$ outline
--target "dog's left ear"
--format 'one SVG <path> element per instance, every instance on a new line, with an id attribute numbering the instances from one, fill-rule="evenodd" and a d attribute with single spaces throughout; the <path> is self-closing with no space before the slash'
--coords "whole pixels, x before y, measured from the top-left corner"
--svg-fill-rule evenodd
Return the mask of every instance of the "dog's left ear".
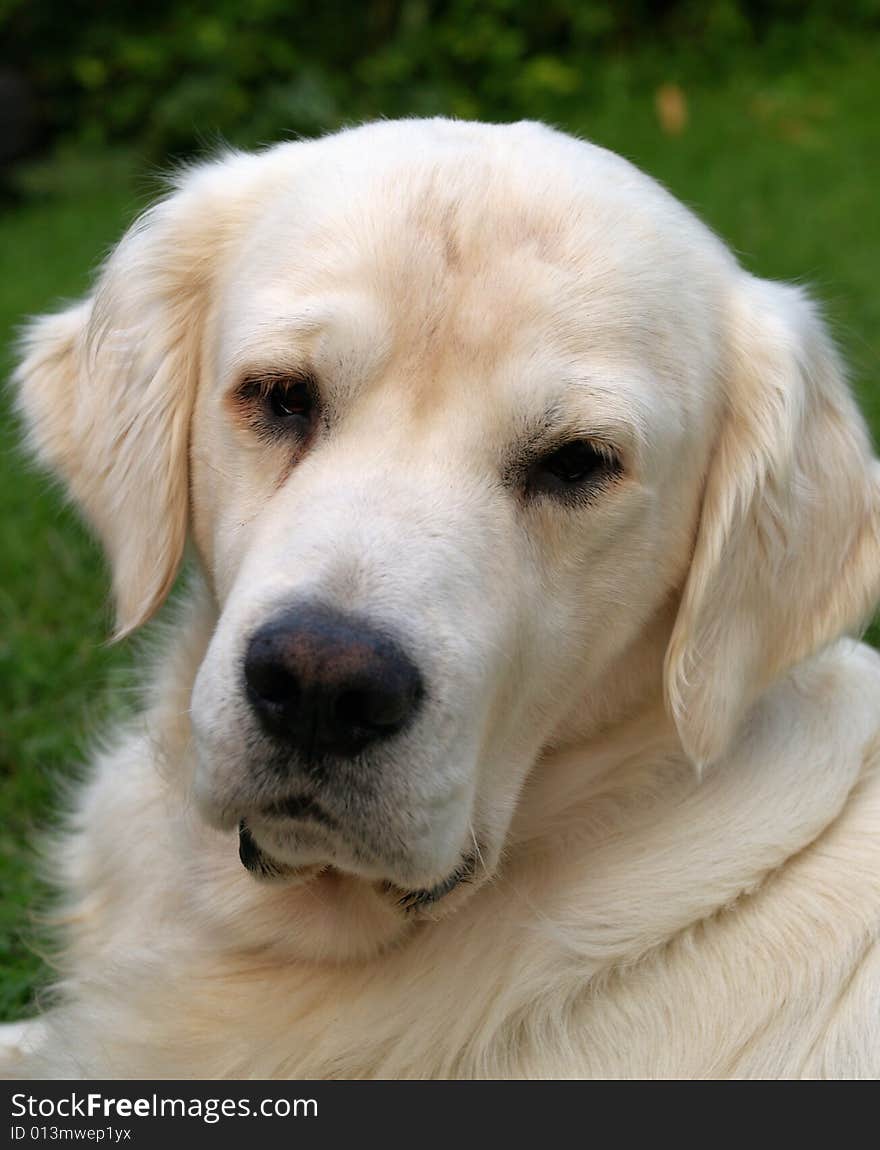
<path id="1" fill-rule="evenodd" d="M 183 553 L 188 523 L 188 453 L 189 427 L 201 357 L 200 340 L 211 280 L 221 258 L 235 196 L 251 158 L 230 156 L 184 173 L 173 193 L 141 216 L 105 263 L 93 294 L 78 306 L 34 321 L 24 336 L 22 361 L 13 379 L 32 448 L 40 460 L 58 474 L 104 545 L 112 570 L 119 638 L 147 620 L 163 601 L 174 580 Z"/>
<path id="2" fill-rule="evenodd" d="M 666 657 L 665 681 L 668 704 L 686 751 L 699 767 L 718 759 L 757 695 L 779 674 L 845 632 L 864 623 L 880 595 L 880 469 L 873 458 L 866 427 L 849 392 L 836 352 L 814 307 L 799 289 L 749 278 L 738 286 L 732 308 L 727 364 L 723 371 L 724 409 L 708 471 L 693 556 Z"/>

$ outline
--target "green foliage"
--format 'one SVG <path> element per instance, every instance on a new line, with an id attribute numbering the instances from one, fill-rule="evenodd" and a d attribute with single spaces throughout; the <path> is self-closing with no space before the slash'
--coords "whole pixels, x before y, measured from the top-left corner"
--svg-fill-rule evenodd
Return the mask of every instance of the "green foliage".
<path id="1" fill-rule="evenodd" d="M 72 0 L 63 5 L 49 0 L 0 0 L 0 63 L 25 69 L 36 94 L 38 120 L 47 138 L 73 137 L 82 144 L 135 139 L 154 157 L 186 153 L 218 135 L 237 143 L 254 144 L 288 133 L 311 134 L 347 121 L 386 115 L 438 113 L 506 120 L 521 118 L 564 119 L 575 103 L 587 108 L 601 100 L 611 61 L 628 83 L 644 85 L 684 73 L 695 79 L 739 69 L 752 51 L 781 61 L 812 45 L 829 53 L 841 36 L 880 30 L 880 0 L 851 0 L 846 6 L 827 0 L 620 0 L 545 0 L 540 5 L 517 0 L 247 0 L 154 0 L 150 5 Z"/>

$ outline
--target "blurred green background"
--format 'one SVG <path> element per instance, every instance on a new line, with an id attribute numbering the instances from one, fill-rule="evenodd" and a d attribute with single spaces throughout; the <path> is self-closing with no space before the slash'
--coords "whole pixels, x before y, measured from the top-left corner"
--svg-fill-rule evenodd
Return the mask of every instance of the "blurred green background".
<path id="1" fill-rule="evenodd" d="M 288 0 L 154 1 L 151 5 L 0 0 L 0 322 L 4 376 L 11 363 L 15 324 L 84 290 L 95 265 L 157 187 L 156 175 L 181 158 L 210 151 L 220 139 L 249 147 L 377 116 L 444 114 L 502 120 L 538 117 L 612 147 L 657 176 L 729 241 L 749 268 L 761 274 L 812 283 L 852 364 L 854 382 L 875 429 L 880 430 L 880 292 L 880 1 L 668 0 L 662 3 L 547 0 L 539 4 L 500 0 L 369 0 L 350 4 Z M 96 729 L 130 694 L 107 685 L 127 676 L 132 646 L 107 647 L 106 577 L 98 553 L 48 483 L 22 463 L 7 397 L 0 421 L 0 1018 L 23 1014 L 43 977 L 33 827 L 46 825 L 60 778 L 68 777 Z"/>

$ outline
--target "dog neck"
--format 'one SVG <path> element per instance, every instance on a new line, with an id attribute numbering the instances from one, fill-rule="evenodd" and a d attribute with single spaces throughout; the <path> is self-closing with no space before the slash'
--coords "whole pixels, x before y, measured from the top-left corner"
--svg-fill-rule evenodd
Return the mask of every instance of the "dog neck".
<path id="1" fill-rule="evenodd" d="M 611 663 L 566 712 L 545 745 L 544 754 L 571 750 L 614 735 L 614 731 L 630 731 L 645 720 L 656 731 L 662 728 L 667 740 L 680 746 L 672 721 L 667 716 L 664 699 L 663 673 L 664 659 L 677 612 L 677 600 L 671 599 L 654 614 L 645 627 L 613 657 Z"/>
<path id="2" fill-rule="evenodd" d="M 542 919 L 553 915 L 553 904 L 577 936 L 567 942 L 598 968 L 630 961 L 761 884 L 772 871 L 814 841 L 842 810 L 862 768 L 863 754 L 846 752 L 830 763 L 814 739 L 815 700 L 828 695 L 828 676 L 837 676 L 834 652 L 807 661 L 762 695 L 729 753 L 700 777 L 683 752 L 662 701 L 662 659 L 668 615 L 658 617 L 638 647 L 620 656 L 619 703 L 599 695 L 565 720 L 527 778 L 512 822 L 499 882 L 481 887 L 448 922 L 479 912 L 480 900 L 529 886 L 529 900 L 542 907 Z M 184 796 L 189 782 L 185 768 L 191 736 L 187 716 L 192 685 L 216 623 L 216 610 L 206 589 L 198 583 L 171 626 L 173 637 L 159 666 L 150 708 L 165 759 L 176 768 L 162 773 L 168 787 Z M 283 896 L 252 881 L 239 867 L 234 876 L 245 901 L 279 903 Z M 832 733 L 832 744 L 854 744 L 862 735 L 856 730 Z M 537 875 L 546 876 L 547 889 L 534 889 Z M 234 869 L 233 852 L 223 847 L 223 856 Z M 430 929 L 448 929 L 441 921 Z"/>

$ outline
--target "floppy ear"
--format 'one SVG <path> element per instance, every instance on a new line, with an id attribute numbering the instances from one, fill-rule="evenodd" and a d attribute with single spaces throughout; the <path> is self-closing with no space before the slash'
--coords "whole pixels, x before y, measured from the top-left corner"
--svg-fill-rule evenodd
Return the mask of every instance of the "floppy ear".
<path id="1" fill-rule="evenodd" d="M 718 759 L 757 694 L 787 668 L 850 629 L 864 623 L 880 594 L 880 469 L 873 458 L 865 426 L 847 387 L 839 360 L 816 310 L 799 289 L 747 278 L 734 299 L 723 414 L 707 477 L 692 561 L 666 657 L 666 698 L 686 751 L 698 766 Z"/>
<path id="2" fill-rule="evenodd" d="M 221 249 L 231 180 L 220 176 L 249 158 L 229 158 L 186 173 L 175 193 L 148 211 L 129 231 L 104 265 L 92 297 L 64 312 L 33 321 L 23 339 L 23 359 L 13 379 L 32 448 L 42 462 L 58 473 L 102 542 L 111 565 L 117 613 L 117 638 L 141 625 L 158 609 L 171 587 L 182 556 L 188 525 L 188 444 L 190 419 L 199 371 L 202 320 L 211 279 Z"/>

